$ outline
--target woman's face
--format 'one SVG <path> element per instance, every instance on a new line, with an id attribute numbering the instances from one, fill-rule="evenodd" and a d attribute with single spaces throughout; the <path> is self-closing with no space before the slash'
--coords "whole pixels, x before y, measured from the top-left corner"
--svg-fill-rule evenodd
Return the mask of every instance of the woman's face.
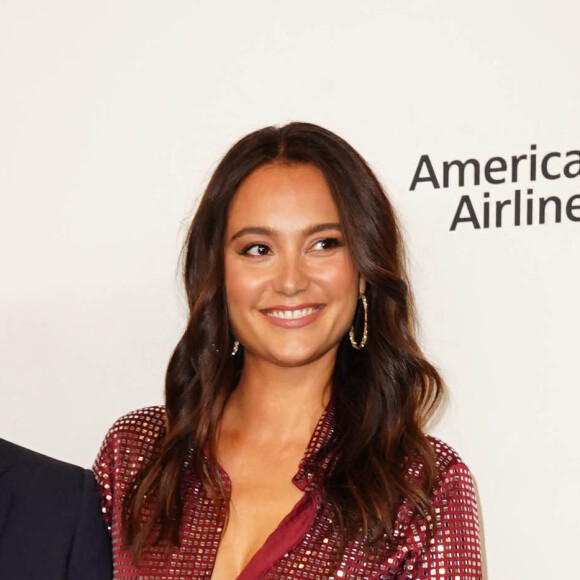
<path id="1" fill-rule="evenodd" d="M 307 364 L 322 357 L 335 357 L 338 344 L 351 326 L 359 292 L 364 291 L 364 281 L 356 271 L 350 254 L 345 244 L 337 209 L 322 172 L 314 166 L 307 164 L 273 164 L 258 168 L 243 181 L 230 204 L 225 238 L 225 283 L 230 322 L 235 336 L 244 347 L 246 357 L 256 357 L 281 366 L 297 366 Z"/>

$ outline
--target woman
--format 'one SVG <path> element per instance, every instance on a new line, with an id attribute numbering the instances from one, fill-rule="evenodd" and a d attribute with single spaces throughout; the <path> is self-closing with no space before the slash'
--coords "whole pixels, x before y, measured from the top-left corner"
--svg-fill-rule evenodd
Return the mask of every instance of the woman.
<path id="1" fill-rule="evenodd" d="M 244 137 L 225 156 L 212 177 L 192 223 L 186 244 L 185 281 L 190 310 L 188 325 L 170 361 L 166 379 L 166 406 L 143 409 L 121 418 L 109 432 L 94 467 L 103 492 L 103 512 L 112 531 L 116 578 L 211 578 L 215 580 L 270 578 L 389 578 L 472 579 L 481 577 L 476 504 L 469 471 L 452 449 L 421 431 L 440 399 L 443 387 L 438 371 L 422 356 L 414 337 L 411 298 L 405 276 L 400 235 L 391 205 L 373 173 L 351 146 L 331 132 L 312 124 L 292 123 L 281 128 L 268 127 Z"/>

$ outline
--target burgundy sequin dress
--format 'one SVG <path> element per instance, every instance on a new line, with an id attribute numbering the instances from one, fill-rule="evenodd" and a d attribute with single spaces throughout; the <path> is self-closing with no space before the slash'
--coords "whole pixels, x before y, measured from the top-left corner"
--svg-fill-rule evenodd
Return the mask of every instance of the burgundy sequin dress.
<path id="1" fill-rule="evenodd" d="M 437 439 L 430 438 L 436 454 L 439 477 L 433 490 L 435 521 L 413 517 L 409 505 L 403 501 L 399 507 L 394 538 L 370 554 L 359 541 L 350 541 L 343 550 L 328 509 L 320 503 L 317 481 L 309 467 L 309 458 L 333 434 L 333 413 L 330 408 L 321 417 L 293 482 L 306 494 L 270 536 L 239 576 L 237 580 L 277 579 L 316 580 L 392 580 L 397 579 L 420 580 L 481 580 L 481 565 L 477 507 L 470 472 L 453 450 Z M 121 517 L 122 499 L 132 477 L 151 456 L 155 441 L 164 433 L 165 413 L 163 407 L 150 407 L 128 414 L 117 421 L 107 435 L 93 468 L 101 490 L 104 516 L 112 534 L 115 578 L 120 580 L 139 579 L 210 579 L 224 524 L 223 516 L 206 495 L 188 464 L 183 467 L 191 472 L 184 490 L 184 515 L 181 527 L 181 547 L 168 555 L 161 548 L 151 547 L 146 550 L 143 565 L 136 567 L 121 538 Z M 419 477 L 421 464 L 410 465 L 409 476 Z M 432 538 L 428 539 L 428 528 L 433 528 Z"/>

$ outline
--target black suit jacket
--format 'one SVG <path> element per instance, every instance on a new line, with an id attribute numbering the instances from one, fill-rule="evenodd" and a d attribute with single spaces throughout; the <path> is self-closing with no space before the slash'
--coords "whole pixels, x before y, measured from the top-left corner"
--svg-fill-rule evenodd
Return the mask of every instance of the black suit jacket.
<path id="1" fill-rule="evenodd" d="M 110 538 L 102 517 L 92 472 L 42 455 L 0 439 L 0 580 L 112 580 L 112 571 Z"/>

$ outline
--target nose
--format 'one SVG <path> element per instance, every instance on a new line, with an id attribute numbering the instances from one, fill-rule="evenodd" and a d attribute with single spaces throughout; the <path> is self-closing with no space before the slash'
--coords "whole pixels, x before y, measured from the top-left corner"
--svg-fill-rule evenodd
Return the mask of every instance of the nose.
<path id="1" fill-rule="evenodd" d="M 279 261 L 277 270 L 273 284 L 275 290 L 286 295 L 291 296 L 296 294 L 306 289 L 309 282 L 308 272 L 301 255 L 288 256 L 284 259 Z"/>

